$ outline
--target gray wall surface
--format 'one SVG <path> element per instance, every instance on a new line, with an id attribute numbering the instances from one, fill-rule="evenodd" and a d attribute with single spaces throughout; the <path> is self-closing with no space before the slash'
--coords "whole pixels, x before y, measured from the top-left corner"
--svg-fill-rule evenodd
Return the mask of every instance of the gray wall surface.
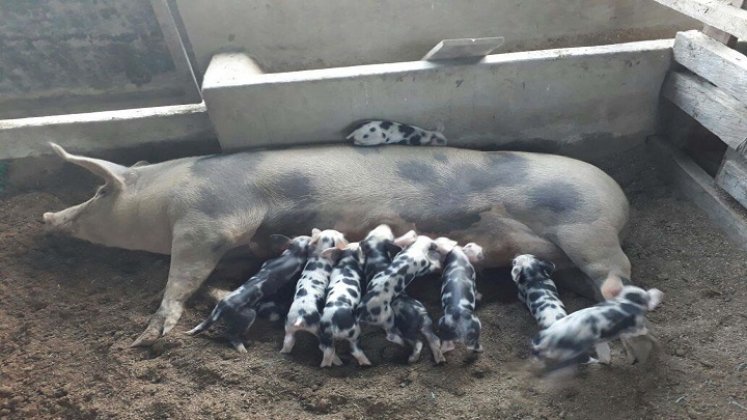
<path id="1" fill-rule="evenodd" d="M 203 74 L 213 53 L 244 50 L 267 72 L 274 72 L 390 62 L 418 60 L 443 38 L 505 36 L 505 43 L 498 52 L 522 51 L 573 46 L 596 45 L 650 39 L 672 38 L 676 31 L 703 26 L 650 0 L 350 0 L 175 0 L 176 4 L 194 53 L 199 73 Z"/>
<path id="2" fill-rule="evenodd" d="M 175 67 L 149 0 L 0 0 L 0 119 L 180 103 L 187 87 L 175 74 Z"/>
<path id="3" fill-rule="evenodd" d="M 672 62 L 672 43 L 670 39 L 609 45 L 491 55 L 476 63 L 435 63 L 420 61 L 381 64 L 270 74 L 253 74 L 247 60 L 236 54 L 222 54 L 213 59 L 203 83 L 203 97 L 223 150 L 342 141 L 352 122 L 380 118 L 406 122 L 430 129 L 442 123 L 450 145 L 462 147 L 540 150 L 585 158 L 600 156 L 635 146 L 654 133 L 661 83 Z"/>

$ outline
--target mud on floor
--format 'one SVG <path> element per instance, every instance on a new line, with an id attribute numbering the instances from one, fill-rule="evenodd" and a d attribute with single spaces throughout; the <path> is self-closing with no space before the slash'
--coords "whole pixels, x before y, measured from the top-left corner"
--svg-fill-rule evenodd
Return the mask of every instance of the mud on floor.
<path id="1" fill-rule="evenodd" d="M 735 249 L 698 209 L 679 199 L 649 171 L 624 186 L 632 204 L 631 225 L 624 246 L 633 263 L 633 280 L 644 287 L 659 287 L 666 293 L 664 304 L 649 316 L 661 348 L 656 359 L 644 366 L 626 365 L 619 345 L 613 345 L 613 366 L 582 369 L 574 379 L 559 383 L 539 380 L 527 371 L 528 338 L 537 330 L 532 319 L 516 299 L 507 272 L 499 271 L 478 279 L 485 298 L 478 312 L 484 325 L 483 354 L 475 361 L 466 361 L 464 352 L 449 353 L 447 366 L 434 367 L 426 350 L 419 364 L 406 365 L 407 351 L 385 341 L 381 333 L 369 332 L 362 342 L 375 367 L 359 370 L 348 355 L 343 355 L 346 366 L 329 370 L 318 369 L 321 355 L 311 337 L 302 337 L 290 357 L 279 355 L 283 335 L 280 325 L 259 321 L 253 329 L 247 356 L 232 351 L 216 331 L 194 339 L 183 334 L 211 310 L 204 290 L 193 299 L 175 331 L 150 349 L 129 349 L 129 344 L 141 331 L 158 304 L 168 270 L 168 257 L 104 248 L 69 239 L 49 237 L 42 232 L 41 213 L 65 207 L 82 194 L 39 191 L 3 197 L 0 206 L 0 418 L 303 418 L 317 416 L 332 418 L 421 418 L 430 417 L 491 418 L 747 418 L 747 253 Z M 438 287 L 428 278 L 415 283 L 413 294 L 427 302 L 434 316 L 438 313 Z M 236 275 L 220 269 L 207 284 L 226 288 L 241 282 Z M 570 311 L 588 305 L 590 301 L 564 293 Z"/>

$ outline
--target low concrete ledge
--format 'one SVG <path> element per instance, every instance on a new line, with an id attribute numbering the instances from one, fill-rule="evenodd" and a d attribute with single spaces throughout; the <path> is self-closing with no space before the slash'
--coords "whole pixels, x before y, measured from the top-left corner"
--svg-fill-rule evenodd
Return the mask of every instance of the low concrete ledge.
<path id="1" fill-rule="evenodd" d="M 47 142 L 53 141 L 78 153 L 98 153 L 104 151 L 167 141 L 191 141 L 203 139 L 208 142 L 215 137 L 204 103 L 100 112 L 4 120 L 0 120 L 0 160 L 42 156 L 53 154 Z"/>
<path id="2" fill-rule="evenodd" d="M 203 96 L 223 150 L 342 141 L 344 129 L 357 120 L 372 118 L 400 120 L 430 128 L 442 122 L 451 146 L 494 148 L 525 141 L 551 143 L 575 152 L 586 140 L 609 139 L 614 143 L 637 139 L 642 142 L 647 134 L 653 133 L 660 87 L 671 62 L 673 39 L 602 46 L 490 55 L 474 64 L 417 61 L 268 74 L 241 70 L 246 65 L 227 65 L 227 55 L 218 56 L 207 72 L 203 84 Z"/>

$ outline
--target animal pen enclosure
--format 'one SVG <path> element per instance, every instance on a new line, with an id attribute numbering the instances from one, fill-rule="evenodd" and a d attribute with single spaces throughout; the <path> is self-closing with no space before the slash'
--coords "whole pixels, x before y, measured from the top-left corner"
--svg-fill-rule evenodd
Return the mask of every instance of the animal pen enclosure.
<path id="1" fill-rule="evenodd" d="M 101 16 L 140 16 L 150 26 L 147 45 L 173 61 L 170 70 L 146 59 L 140 71 L 154 74 L 153 83 L 136 86 L 115 76 L 108 92 L 65 87 L 33 91 L 21 102 L 27 110 L 53 96 L 41 114 L 3 114 L 0 123 L 0 331 L 0 418 L 308 418 L 420 418 L 424 417 L 507 418 L 741 418 L 747 413 L 747 369 L 744 277 L 747 273 L 744 154 L 747 135 L 747 61 L 736 38 L 747 39 L 747 14 L 740 1 L 584 1 L 460 2 L 335 2 L 154 0 L 133 2 L 129 11 L 103 1 Z M 530 337 L 537 327 L 521 305 L 507 270 L 488 270 L 479 277 L 484 354 L 472 361 L 459 349 L 445 366 L 433 366 L 428 356 L 415 365 L 406 365 L 407 353 L 373 332 L 366 334 L 365 350 L 375 366 L 363 370 L 352 364 L 320 371 L 316 341 L 301 337 L 292 356 L 277 355 L 283 338 L 277 323 L 259 321 L 251 331 L 247 356 L 233 352 L 217 334 L 195 339 L 181 334 L 208 314 L 214 303 L 208 289 L 233 289 L 256 268 L 226 260 L 191 301 L 176 329 L 148 349 L 129 349 L 158 303 L 169 269 L 168 256 L 119 250 L 44 234 L 40 214 L 87 199 L 96 179 L 50 155 L 49 140 L 74 152 L 128 164 L 144 159 L 153 162 L 192 155 L 340 142 L 348 125 L 365 118 L 399 119 L 431 129 L 442 123 L 450 146 L 461 148 L 525 150 L 566 155 L 595 163 L 621 185 L 631 204 L 630 224 L 622 246 L 633 264 L 632 282 L 665 291 L 665 304 L 650 317 L 660 350 L 645 366 L 626 365 L 616 347 L 612 366 L 590 366 L 560 385 L 535 378 L 527 370 Z M 497 54 L 446 61 L 419 60 L 443 38 L 504 37 Z M 414 281 L 410 292 L 437 313 L 440 299 L 431 277 Z M 0 8 L 17 19 L 75 12 L 75 1 L 61 9 L 53 2 L 38 2 L 45 14 Z M 593 304 L 565 286 L 560 292 L 570 311 Z M 170 92 L 168 102 L 151 100 L 159 92 Z M 69 99 L 49 93 L 77 89 Z M 319 28 L 319 32 L 296 33 L 298 27 Z M 8 57 L 0 55 L 0 66 L 11 68 Z M 0 111 L 14 106 L 7 100 Z"/>

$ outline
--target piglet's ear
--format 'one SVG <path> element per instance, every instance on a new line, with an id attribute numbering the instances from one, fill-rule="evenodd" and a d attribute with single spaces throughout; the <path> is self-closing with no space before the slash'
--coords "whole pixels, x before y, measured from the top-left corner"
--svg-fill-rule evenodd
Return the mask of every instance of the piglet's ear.
<path id="1" fill-rule="evenodd" d="M 342 250 L 338 248 L 328 248 L 321 252 L 320 255 L 322 258 L 329 259 L 335 262 L 339 260 L 340 259 L 342 254 Z"/>
<path id="2" fill-rule="evenodd" d="M 275 252 L 279 253 L 284 251 L 290 246 L 292 239 L 284 235 L 280 234 L 273 234 L 269 236 L 271 249 Z"/>
<path id="3" fill-rule="evenodd" d="M 541 269 L 549 276 L 553 273 L 556 267 L 555 267 L 554 263 L 547 261 L 541 261 L 540 264 Z"/>
<path id="4" fill-rule="evenodd" d="M 391 241 L 386 241 L 385 244 L 385 249 L 387 254 L 392 258 L 402 251 L 403 248 Z"/>
<path id="5" fill-rule="evenodd" d="M 69 162 L 84 168 L 103 179 L 114 188 L 119 189 L 124 188 L 124 177 L 128 170 L 128 168 L 108 161 L 71 154 L 66 151 L 59 145 L 50 142 L 49 144 L 58 156 Z"/>
<path id="6" fill-rule="evenodd" d="M 405 234 L 395 239 L 394 239 L 393 243 L 402 248 L 404 248 L 410 245 L 415 242 L 417 238 L 417 234 L 414 230 L 410 230 Z"/>
<path id="7" fill-rule="evenodd" d="M 313 228 L 312 230 L 311 239 L 312 242 L 316 242 L 319 238 L 321 235 L 321 230 L 317 228 Z"/>

